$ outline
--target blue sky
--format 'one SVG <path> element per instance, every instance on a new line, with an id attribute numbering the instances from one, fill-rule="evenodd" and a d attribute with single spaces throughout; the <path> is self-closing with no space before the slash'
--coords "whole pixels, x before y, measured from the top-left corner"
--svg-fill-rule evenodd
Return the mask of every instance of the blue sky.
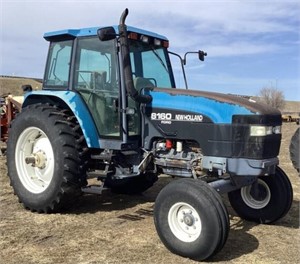
<path id="1" fill-rule="evenodd" d="M 198 62 L 197 56 L 189 55 L 186 69 L 190 88 L 195 89 L 247 95 L 257 95 L 263 87 L 276 87 L 284 92 L 285 98 L 289 100 L 300 101 L 300 1 L 252 0 L 208 1 L 167 1 L 161 0 L 141 1 L 88 1 L 58 1 L 0 0 L 0 75 L 10 75 L 34 77 L 43 77 L 48 44 L 42 37 L 45 32 L 69 28 L 75 28 L 112 25 L 118 23 L 120 15 L 125 8 L 129 7 L 128 25 L 143 28 L 167 36 L 170 41 L 170 50 L 182 55 L 187 51 L 196 51 L 200 49 L 208 53 L 205 62 Z M 183 81 L 178 64 L 174 64 L 174 71 L 177 76 L 177 86 L 185 86 Z"/>

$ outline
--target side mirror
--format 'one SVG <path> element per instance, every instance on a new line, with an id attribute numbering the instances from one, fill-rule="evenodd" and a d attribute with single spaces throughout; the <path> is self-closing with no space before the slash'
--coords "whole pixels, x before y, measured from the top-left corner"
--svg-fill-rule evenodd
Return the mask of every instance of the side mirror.
<path id="1" fill-rule="evenodd" d="M 185 64 L 186 66 L 186 58 L 187 54 L 192 54 L 190 53 L 198 54 L 199 60 L 204 61 L 205 56 L 207 56 L 207 53 L 203 51 L 199 50 L 198 52 L 186 52 L 182 61 L 184 66 Z"/>
<path id="2" fill-rule="evenodd" d="M 200 61 L 204 61 L 205 56 L 207 56 L 207 53 L 203 51 L 199 50 L 198 53 L 199 59 Z"/>
<path id="3" fill-rule="evenodd" d="M 110 40 L 115 39 L 117 35 L 115 31 L 114 27 L 104 27 L 106 28 L 102 28 L 98 29 L 97 33 L 98 37 L 101 41 L 106 41 Z"/>

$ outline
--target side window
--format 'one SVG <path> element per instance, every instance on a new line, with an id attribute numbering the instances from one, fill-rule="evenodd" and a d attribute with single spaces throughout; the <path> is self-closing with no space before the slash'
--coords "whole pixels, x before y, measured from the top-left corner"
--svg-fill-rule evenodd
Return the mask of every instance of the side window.
<path id="1" fill-rule="evenodd" d="M 113 46 L 111 42 L 101 42 L 96 38 L 86 38 L 78 40 L 78 45 L 77 50 L 75 70 L 75 89 L 99 90 L 109 90 L 118 88 L 116 85 L 115 60 L 115 55 L 112 49 Z"/>
<path id="2" fill-rule="evenodd" d="M 49 87 L 59 87 L 68 88 L 71 57 L 72 48 L 73 40 L 67 40 L 69 41 L 53 42 L 50 45 L 48 59 L 47 63 L 45 79 L 44 86 Z"/>

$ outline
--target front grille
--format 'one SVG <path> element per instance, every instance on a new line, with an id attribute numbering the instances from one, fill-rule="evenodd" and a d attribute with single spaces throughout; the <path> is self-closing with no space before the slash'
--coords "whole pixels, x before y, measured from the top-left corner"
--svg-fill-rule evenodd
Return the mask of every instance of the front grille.
<path id="1" fill-rule="evenodd" d="M 243 124 L 248 125 L 253 124 L 271 126 L 278 126 L 282 124 L 282 119 L 280 114 L 275 114 L 273 115 L 269 114 L 267 115 L 234 115 L 232 119 L 232 123 L 235 124 Z"/>

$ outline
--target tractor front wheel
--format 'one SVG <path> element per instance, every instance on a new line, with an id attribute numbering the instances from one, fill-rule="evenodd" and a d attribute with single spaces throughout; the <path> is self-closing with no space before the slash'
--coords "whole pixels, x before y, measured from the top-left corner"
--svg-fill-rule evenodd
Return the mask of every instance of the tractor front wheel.
<path id="1" fill-rule="evenodd" d="M 238 190 L 228 193 L 230 203 L 233 208 L 240 217 L 246 220 L 265 224 L 272 223 L 283 217 L 290 209 L 293 199 L 293 192 L 291 184 L 288 177 L 281 168 L 277 166 L 276 170 L 274 175 L 264 176 L 258 178 L 257 182 L 249 186 L 244 187 Z"/>
<path id="2" fill-rule="evenodd" d="M 298 172 L 299 173 L 298 175 L 300 176 L 300 142 L 299 144 L 300 136 L 300 128 L 298 128 L 295 132 L 291 139 L 290 145 L 289 148 L 290 154 L 290 158 L 294 167 Z"/>
<path id="3" fill-rule="evenodd" d="M 204 260 L 216 254 L 224 245 L 227 239 L 229 228 L 229 220 L 227 211 L 218 193 L 206 183 L 198 180 L 190 179 L 182 179 L 169 183 L 159 194 L 155 203 L 154 216 L 154 220 L 157 232 L 161 240 L 170 251 L 176 254 L 196 260 Z"/>

